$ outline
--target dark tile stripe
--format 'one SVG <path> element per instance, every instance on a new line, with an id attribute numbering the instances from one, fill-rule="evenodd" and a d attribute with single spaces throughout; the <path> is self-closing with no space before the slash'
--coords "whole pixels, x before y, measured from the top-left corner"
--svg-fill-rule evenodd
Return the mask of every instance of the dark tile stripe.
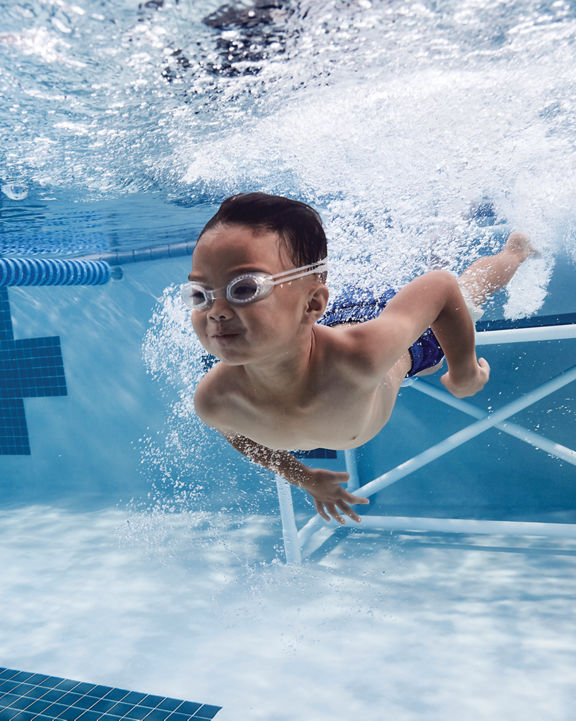
<path id="1" fill-rule="evenodd" d="M 86 683 L 63 678 L 31 673 L 0 667 L 0 721 L 117 721 L 121 718 L 126 721 L 199 721 L 213 719 L 221 707 L 100 685 Z"/>

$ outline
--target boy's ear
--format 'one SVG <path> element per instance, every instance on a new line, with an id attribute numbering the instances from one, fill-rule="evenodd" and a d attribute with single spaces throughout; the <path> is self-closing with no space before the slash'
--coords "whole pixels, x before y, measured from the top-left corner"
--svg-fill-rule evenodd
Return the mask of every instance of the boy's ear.
<path id="1" fill-rule="evenodd" d="M 307 305 L 305 310 L 306 318 L 309 322 L 314 323 L 318 321 L 324 314 L 328 301 L 329 295 L 329 291 L 326 285 L 323 284 L 316 287 L 308 297 Z"/>

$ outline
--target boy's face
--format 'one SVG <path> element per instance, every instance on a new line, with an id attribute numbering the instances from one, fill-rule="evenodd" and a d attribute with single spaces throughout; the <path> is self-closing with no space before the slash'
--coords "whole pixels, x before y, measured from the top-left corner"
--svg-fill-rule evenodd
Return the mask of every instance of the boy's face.
<path id="1" fill-rule="evenodd" d="M 217 297 L 208 310 L 192 311 L 192 324 L 199 339 L 206 350 L 228 364 L 237 365 L 272 359 L 277 361 L 285 354 L 293 350 L 295 340 L 303 325 L 303 319 L 309 291 L 319 284 L 314 275 L 288 283 L 277 285 L 267 297 L 245 305 L 232 304 L 224 297 Z M 251 228 L 235 225 L 219 225 L 205 233 L 194 250 L 192 270 L 188 279 L 199 282 L 211 289 L 224 288 L 229 282 L 242 273 L 258 271 L 273 275 L 294 267 L 281 248 L 280 239 L 275 232 L 256 232 Z"/>

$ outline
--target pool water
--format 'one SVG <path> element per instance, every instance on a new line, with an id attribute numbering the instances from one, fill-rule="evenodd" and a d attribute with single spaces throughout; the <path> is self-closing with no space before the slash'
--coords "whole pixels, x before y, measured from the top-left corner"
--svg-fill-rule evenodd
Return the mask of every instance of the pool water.
<path id="1" fill-rule="evenodd" d="M 276 490 L 270 474 L 248 463 L 194 417 L 191 397 L 203 366 L 176 287 L 188 275 L 189 256 L 123 263 L 106 286 L 11 287 L 3 296 L 2 333 L 10 322 L 11 340 L 56 338 L 61 349 L 67 394 L 24 398 L 22 412 L 30 452 L 4 453 L 0 460 L 0 666 L 223 706 L 217 719 L 276 721 L 350 719 L 568 721 L 574 704 L 576 540 L 521 536 L 338 530 L 297 567 L 285 564 Z M 277 2 L 271 17 L 248 27 L 237 19 L 218 29 L 219 2 L 0 1 L 0 256 L 11 257 L 96 257 L 192 242 L 225 195 L 246 189 L 287 194 L 316 205 L 329 233 L 331 293 L 359 279 L 373 287 L 398 286 L 432 266 L 458 272 L 474 258 L 497 249 L 512 228 L 529 232 L 540 252 L 486 310 L 488 320 L 575 314 L 574 85 L 576 10 L 569 2 L 381 1 Z M 576 523 L 575 467 L 493 429 L 371 498 L 370 513 L 407 516 Z M 389 426 L 357 454 L 363 483 L 465 426 L 469 419 L 405 388 Z M 482 348 L 493 369 L 492 382 L 472 402 L 492 411 L 573 365 L 573 340 Z M 568 448 L 574 448 L 575 388 L 571 384 L 512 419 Z M 293 492 L 298 523 L 314 514 L 306 495 Z M 342 458 L 310 462 L 343 467 Z"/>

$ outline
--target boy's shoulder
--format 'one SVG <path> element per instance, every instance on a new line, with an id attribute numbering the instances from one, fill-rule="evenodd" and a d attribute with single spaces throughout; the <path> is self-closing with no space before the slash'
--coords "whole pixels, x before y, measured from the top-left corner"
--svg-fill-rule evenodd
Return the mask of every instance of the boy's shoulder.
<path id="1" fill-rule="evenodd" d="M 325 328 L 320 336 L 324 357 L 328 362 L 348 369 L 354 373 L 361 373 L 368 384 L 376 377 L 380 377 L 381 371 L 380 356 L 389 344 L 389 339 L 378 332 L 378 323 L 372 320 L 361 323 L 351 323 Z"/>
<path id="2" fill-rule="evenodd" d="M 231 389 L 228 369 L 222 363 L 218 363 L 201 379 L 194 393 L 194 404 L 197 415 L 207 424 L 214 427 L 220 428 L 224 420 L 223 416 L 224 400 L 228 398 Z"/>

